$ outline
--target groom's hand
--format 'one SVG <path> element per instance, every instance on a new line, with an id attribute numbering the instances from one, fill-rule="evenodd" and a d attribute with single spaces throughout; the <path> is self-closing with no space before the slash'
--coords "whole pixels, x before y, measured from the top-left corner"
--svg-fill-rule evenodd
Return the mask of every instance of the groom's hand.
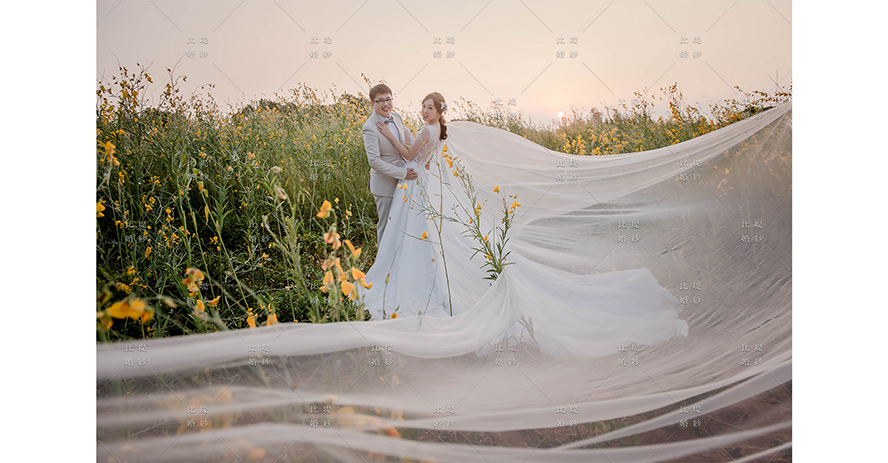
<path id="1" fill-rule="evenodd" d="M 406 180 L 415 180 L 418 176 L 418 175 L 412 168 L 408 168 L 407 171 L 408 172 L 406 178 Z"/>

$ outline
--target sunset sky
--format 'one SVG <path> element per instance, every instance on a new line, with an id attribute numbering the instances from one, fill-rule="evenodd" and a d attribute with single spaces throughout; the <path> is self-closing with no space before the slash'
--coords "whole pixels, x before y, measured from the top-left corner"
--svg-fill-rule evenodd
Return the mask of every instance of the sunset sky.
<path id="1" fill-rule="evenodd" d="M 706 108 L 708 103 L 740 96 L 734 89 L 772 91 L 777 83 L 787 89 L 792 80 L 792 6 L 790 1 L 727 0 L 685 1 L 415 1 L 134 1 L 97 1 L 96 80 L 109 81 L 119 63 L 132 71 L 141 63 L 155 80 L 147 96 L 156 100 L 169 68 L 189 79 L 182 87 L 186 96 L 203 84 L 213 83 L 212 95 L 224 110 L 260 98 L 274 98 L 302 82 L 321 91 L 368 93 L 362 73 L 374 83 L 384 81 L 394 90 L 397 111 L 417 112 L 419 99 L 432 91 L 441 92 L 452 106 L 463 97 L 485 108 L 498 102 L 504 110 L 518 111 L 538 122 L 552 121 L 560 111 L 583 110 L 632 102 L 634 91 L 662 95 L 660 88 L 677 82 L 686 102 Z M 658 114 L 669 107 L 662 102 Z"/>

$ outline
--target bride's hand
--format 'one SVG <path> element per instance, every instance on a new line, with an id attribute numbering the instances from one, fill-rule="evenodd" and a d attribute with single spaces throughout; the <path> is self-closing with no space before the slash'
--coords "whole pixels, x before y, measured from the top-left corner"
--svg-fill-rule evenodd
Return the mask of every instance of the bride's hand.
<path id="1" fill-rule="evenodd" d="M 397 140 L 394 139 L 394 135 L 386 126 L 386 124 L 380 122 L 376 122 L 377 127 L 380 132 L 386 137 L 390 140 Z"/>

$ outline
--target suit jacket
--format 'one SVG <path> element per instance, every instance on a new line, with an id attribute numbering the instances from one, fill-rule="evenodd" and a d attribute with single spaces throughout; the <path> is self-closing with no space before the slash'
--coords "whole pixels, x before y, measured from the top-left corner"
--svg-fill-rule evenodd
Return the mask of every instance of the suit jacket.
<path id="1" fill-rule="evenodd" d="M 407 178 L 407 170 L 404 166 L 404 161 L 390 140 L 381 133 L 376 126 L 376 121 L 384 124 L 385 120 L 374 111 L 362 127 L 362 133 L 368 161 L 371 168 L 368 187 L 373 195 L 385 197 L 393 197 L 399 180 Z M 399 114 L 392 112 L 395 128 L 399 133 L 402 140 L 407 141 L 411 140 L 409 132 Z"/>

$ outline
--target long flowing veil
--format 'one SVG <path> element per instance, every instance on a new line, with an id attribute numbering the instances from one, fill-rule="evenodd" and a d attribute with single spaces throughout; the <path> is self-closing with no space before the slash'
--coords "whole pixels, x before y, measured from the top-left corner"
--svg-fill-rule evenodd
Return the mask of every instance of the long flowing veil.
<path id="1" fill-rule="evenodd" d="M 104 344 L 97 347 L 97 461 L 420 461 L 491 462 L 670 461 L 759 439 L 791 428 L 791 422 L 766 412 L 750 417 L 739 426 L 721 426 L 713 416 L 719 411 L 774 388 L 787 388 L 791 379 L 792 215 L 791 104 L 787 103 L 688 141 L 650 151 L 602 156 L 574 156 L 548 150 L 515 134 L 469 122 L 448 124 L 447 151 L 469 174 L 477 191 L 483 230 L 495 228 L 503 216 L 503 199 L 519 203 L 509 235 L 510 262 L 495 280 L 484 279 L 483 256 L 472 257 L 474 243 L 455 222 L 440 221 L 441 235 L 430 233 L 445 257 L 453 318 L 411 317 L 372 322 L 296 323 L 161 339 Z M 429 203 L 449 214 L 474 205 L 466 202 L 445 161 L 435 159 Z M 478 437 L 523 430 L 543 430 L 542 435 L 558 435 L 557 445 Z M 668 428 L 666 443 L 601 447 L 601 443 Z M 778 451 L 765 444 L 757 455 L 744 455 L 740 462 Z M 621 420 L 626 426 L 597 427 L 608 420 Z"/>

